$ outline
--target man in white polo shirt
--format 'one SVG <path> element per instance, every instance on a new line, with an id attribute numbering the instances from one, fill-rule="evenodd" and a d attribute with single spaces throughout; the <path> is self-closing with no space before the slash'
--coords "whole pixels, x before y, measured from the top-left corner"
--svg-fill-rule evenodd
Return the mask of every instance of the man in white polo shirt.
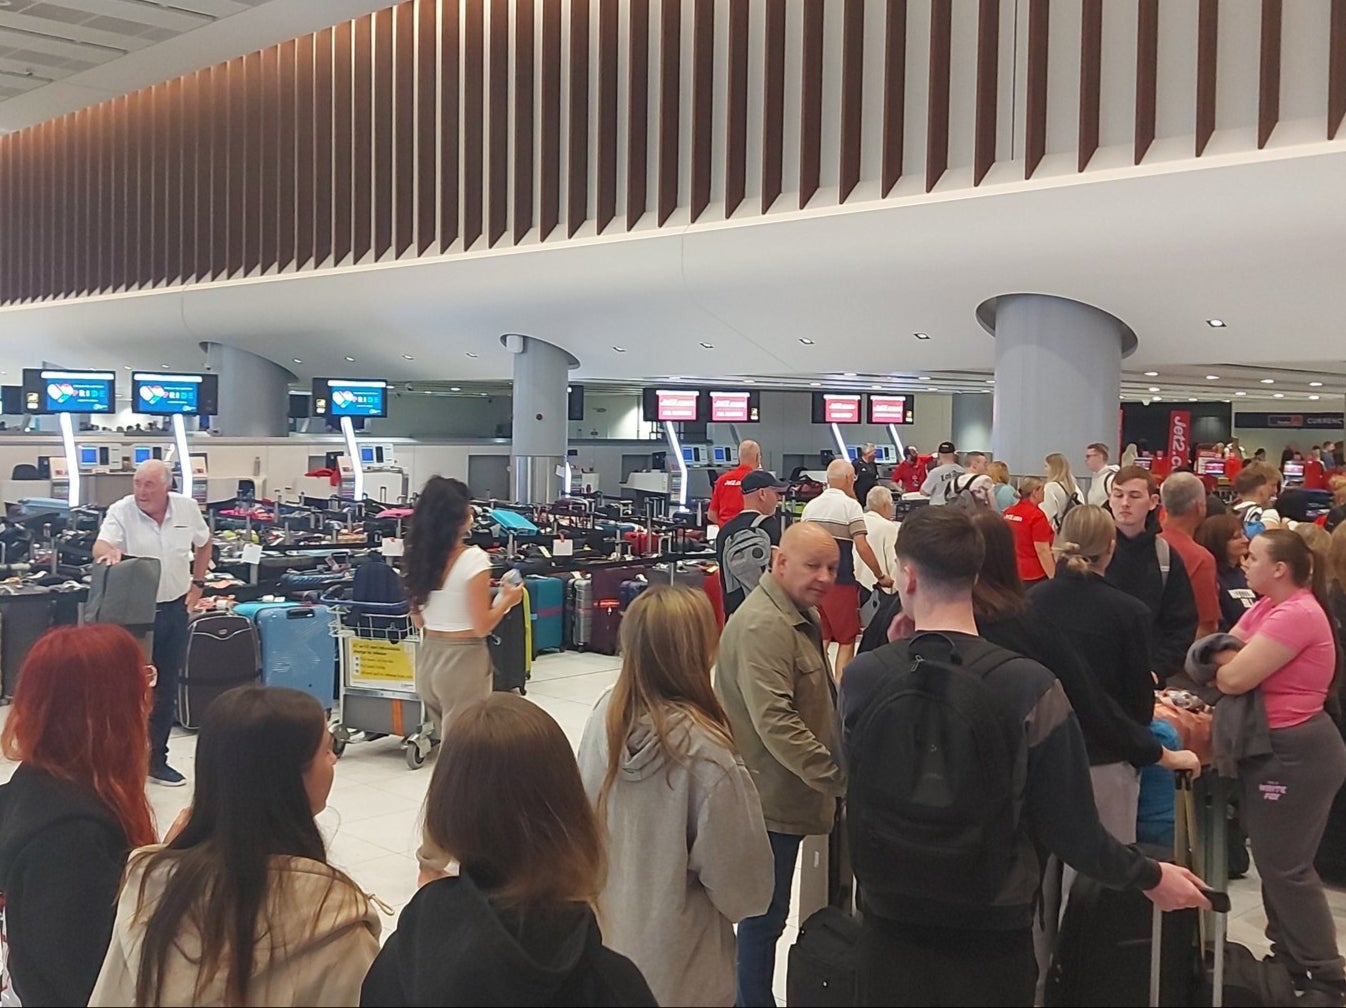
<path id="1" fill-rule="evenodd" d="M 164 461 L 152 459 L 140 464 L 135 473 L 132 493 L 109 507 L 93 550 L 96 563 L 115 564 L 126 556 L 159 558 L 161 566 L 153 641 L 153 660 L 158 672 L 149 724 L 150 744 L 149 781 L 166 786 L 182 786 L 186 778 L 167 764 L 168 738 L 176 713 L 177 683 L 187 641 L 189 608 L 199 599 L 211 558 L 210 534 L 194 499 L 171 491 L 172 471 Z"/>
<path id="2" fill-rule="evenodd" d="M 884 571 L 869 543 L 863 509 L 853 495 L 855 472 L 850 462 L 839 459 L 831 462 L 827 468 L 828 488 L 806 505 L 800 520 L 819 523 L 837 540 L 840 556 L 836 580 L 819 606 L 824 647 L 834 640 L 839 646 L 834 668 L 839 682 L 846 664 L 854 657 L 856 641 L 862 631 L 859 615 L 859 586 L 855 575 L 856 555 L 874 574 L 876 587 L 891 588 L 894 582 Z"/>

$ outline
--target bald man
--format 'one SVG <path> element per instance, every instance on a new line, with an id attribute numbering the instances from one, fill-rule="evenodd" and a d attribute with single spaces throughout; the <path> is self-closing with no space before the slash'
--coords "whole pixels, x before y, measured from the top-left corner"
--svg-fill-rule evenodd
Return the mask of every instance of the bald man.
<path id="1" fill-rule="evenodd" d="M 775 891 L 766 913 L 740 922 L 737 935 L 737 1005 L 774 1005 L 772 990 L 776 946 L 785 926 L 798 853 L 804 836 L 829 834 L 846 782 L 836 755 L 839 751 L 835 700 L 816 607 L 835 582 L 841 555 L 835 538 L 819 523 L 797 523 L 784 532 L 772 566 L 725 626 L 717 662 L 715 688 L 731 724 L 735 743 L 757 787 L 775 863 Z"/>
<path id="2" fill-rule="evenodd" d="M 855 573 L 857 557 L 873 572 L 878 588 L 891 588 L 893 583 L 874 553 L 868 541 L 864 510 L 854 496 L 855 470 L 849 462 L 837 458 L 827 468 L 828 488 L 806 505 L 801 516 L 803 522 L 819 523 L 837 542 L 840 554 L 840 563 L 836 582 L 820 605 L 824 643 L 837 642 L 838 650 L 835 666 L 838 680 L 842 677 L 845 667 L 854 656 L 856 641 L 862 631 L 859 615 L 859 585 Z"/>
<path id="3" fill-rule="evenodd" d="M 724 525 L 744 509 L 744 501 L 741 486 L 743 478 L 749 473 L 761 467 L 761 450 L 756 441 L 743 440 L 738 447 L 739 466 L 724 474 L 716 481 L 707 513 L 707 517 L 712 524 Z"/>
<path id="4" fill-rule="evenodd" d="M 125 556 L 154 557 L 161 562 L 153 640 L 153 662 L 158 672 L 149 724 L 150 748 L 149 781 L 172 788 L 186 783 L 184 776 L 167 764 L 169 736 L 175 715 L 178 679 L 187 641 L 189 607 L 199 599 L 211 558 L 210 534 L 194 499 L 171 491 L 172 471 L 165 462 L 151 458 L 136 468 L 132 493 L 109 506 L 92 552 L 97 563 L 115 564 Z"/>

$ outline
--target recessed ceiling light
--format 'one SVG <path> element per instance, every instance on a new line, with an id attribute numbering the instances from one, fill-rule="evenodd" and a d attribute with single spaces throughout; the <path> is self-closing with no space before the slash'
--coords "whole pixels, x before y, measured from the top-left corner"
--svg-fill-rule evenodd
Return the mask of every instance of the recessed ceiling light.
<path id="1" fill-rule="evenodd" d="M 612 348 L 614 352 L 623 353 L 627 352 L 626 348 L 619 346 L 613 346 Z"/>
<path id="2" fill-rule="evenodd" d="M 293 358 L 293 363 L 298 364 L 302 364 L 303 362 L 301 359 L 297 358 Z"/>
<path id="3" fill-rule="evenodd" d="M 123 365 L 124 369 L 131 370 L 132 370 L 132 366 L 128 364 L 127 365 Z"/>
<path id="4" fill-rule="evenodd" d="M 927 340 L 931 339 L 928 333 L 918 332 L 913 335 L 919 340 Z"/>
<path id="5" fill-rule="evenodd" d="M 170 367 L 170 365 L 166 363 L 162 363 L 158 366 L 162 369 L 166 369 Z"/>
<path id="6" fill-rule="evenodd" d="M 1309 400 L 1313 401 L 1317 401 L 1320 399 L 1320 395 L 1312 394 L 1308 396 Z"/>
<path id="7" fill-rule="evenodd" d="M 991 385 L 995 384 L 995 380 L 993 379 L 986 379 L 985 384 Z"/>
<path id="8" fill-rule="evenodd" d="M 345 358 L 346 362 L 352 363 L 356 362 L 356 358 L 352 356 L 347 355 Z"/>
<path id="9" fill-rule="evenodd" d="M 478 354 L 474 352 L 469 351 L 464 354 L 470 358 L 477 358 Z"/>
<path id="10" fill-rule="evenodd" d="M 1274 384 L 1275 379 L 1268 378 L 1264 378 L 1259 381 L 1263 384 Z"/>
<path id="11" fill-rule="evenodd" d="M 1147 371 L 1143 373 L 1147 377 L 1157 377 L 1159 373 L 1156 371 Z"/>
<path id="12" fill-rule="evenodd" d="M 1212 374 L 1205 375 L 1206 380 L 1219 380 L 1220 376 Z"/>
<path id="13" fill-rule="evenodd" d="M 1160 387 L 1148 387 L 1149 392 L 1153 393 L 1161 391 Z"/>
<path id="14" fill-rule="evenodd" d="M 1152 401 L 1162 401 L 1162 396 L 1156 395 L 1154 395 Z"/>
<path id="15" fill-rule="evenodd" d="M 933 392 L 937 392 L 941 390 L 938 388 L 929 388 L 928 391 Z"/>
<path id="16" fill-rule="evenodd" d="M 822 382 L 813 381 L 815 382 L 809 382 L 810 386 L 815 387 L 821 386 Z"/>
<path id="17" fill-rule="evenodd" d="M 457 386 L 451 386 L 450 389 L 451 392 L 457 392 L 461 391 L 461 387 Z"/>
<path id="18" fill-rule="evenodd" d="M 487 397 L 488 393 L 483 392 L 478 394 L 481 397 Z"/>
<path id="19" fill-rule="evenodd" d="M 1322 387 L 1324 383 L 1320 381 L 1313 381 L 1308 383 L 1310 387 Z"/>
<path id="20" fill-rule="evenodd" d="M 405 360 L 410 361 L 415 359 L 414 356 L 407 354 L 403 354 L 402 357 Z"/>
<path id="21" fill-rule="evenodd" d="M 857 373 L 853 372 L 843 372 L 841 376 L 848 377 L 855 377 Z"/>
<path id="22" fill-rule="evenodd" d="M 815 341 L 809 338 L 799 337 L 799 342 L 804 345 L 815 345 Z"/>
<path id="23" fill-rule="evenodd" d="M 1243 391 L 1235 391 L 1234 395 L 1240 397 L 1248 395 Z"/>
<path id="24" fill-rule="evenodd" d="M 748 384 L 755 384 L 757 380 L 753 379 L 743 379 L 743 383 Z"/>
<path id="25" fill-rule="evenodd" d="M 1222 320 L 1217 318 L 1206 319 L 1207 325 L 1213 328 L 1221 328 L 1226 327 L 1226 323 Z"/>
<path id="26" fill-rule="evenodd" d="M 927 376 L 923 375 L 924 376 L 918 376 L 918 380 L 923 381 L 928 381 L 932 380 L 931 376 Z"/>
<path id="27" fill-rule="evenodd" d="M 707 349 L 713 349 L 714 345 L 708 342 L 700 342 L 700 347 Z"/>
<path id="28" fill-rule="evenodd" d="M 1284 398 L 1284 394 L 1282 393 L 1274 393 L 1272 398 L 1278 398 L 1276 399 Z"/>

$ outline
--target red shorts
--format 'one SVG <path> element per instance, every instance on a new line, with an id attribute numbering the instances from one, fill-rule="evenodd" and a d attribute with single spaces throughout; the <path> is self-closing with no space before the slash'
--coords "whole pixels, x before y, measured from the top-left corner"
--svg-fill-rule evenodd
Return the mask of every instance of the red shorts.
<path id="1" fill-rule="evenodd" d="M 862 632 L 859 615 L 859 585 L 835 583 L 819 605 L 823 640 L 846 644 L 853 644 Z"/>

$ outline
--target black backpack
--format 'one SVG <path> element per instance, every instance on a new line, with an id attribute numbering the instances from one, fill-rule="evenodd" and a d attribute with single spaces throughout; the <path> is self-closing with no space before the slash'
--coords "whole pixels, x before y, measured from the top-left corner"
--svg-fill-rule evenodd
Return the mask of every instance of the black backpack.
<path id="1" fill-rule="evenodd" d="M 858 722 L 849 740 L 848 829 L 856 879 L 868 909 L 883 916 L 884 905 L 931 903 L 989 906 L 1000 892 L 1015 859 L 1019 843 L 1022 787 L 1027 761 L 1021 726 L 1008 717 L 984 682 L 986 675 L 1019 656 L 980 639 L 956 643 L 943 634 L 923 633 L 875 650 L 888 672 Z"/>

